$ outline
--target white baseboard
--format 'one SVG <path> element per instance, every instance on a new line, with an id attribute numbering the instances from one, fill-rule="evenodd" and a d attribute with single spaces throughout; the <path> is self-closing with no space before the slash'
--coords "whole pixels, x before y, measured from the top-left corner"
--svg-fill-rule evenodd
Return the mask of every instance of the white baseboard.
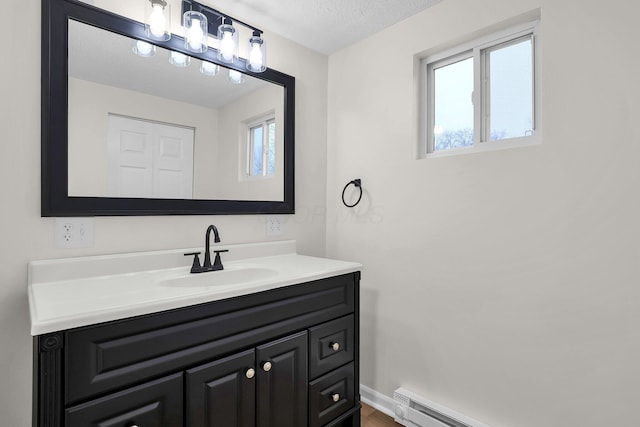
<path id="1" fill-rule="evenodd" d="M 361 398 L 362 402 L 387 415 L 393 418 L 395 417 L 394 408 L 394 403 L 393 399 L 366 386 L 361 384 L 360 387 Z"/>

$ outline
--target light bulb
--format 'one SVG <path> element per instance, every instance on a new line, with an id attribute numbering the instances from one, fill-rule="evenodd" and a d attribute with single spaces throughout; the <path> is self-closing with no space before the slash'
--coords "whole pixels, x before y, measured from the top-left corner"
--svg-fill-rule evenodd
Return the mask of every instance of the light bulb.
<path id="1" fill-rule="evenodd" d="M 152 45 L 148 43 L 142 41 L 138 41 L 137 44 L 137 48 L 140 54 L 144 55 L 148 55 L 151 51 L 152 49 Z"/>
<path id="2" fill-rule="evenodd" d="M 190 48 L 195 51 L 200 51 L 202 47 L 202 41 L 204 34 L 201 27 L 201 21 L 195 18 L 191 20 L 191 25 L 188 32 L 188 39 L 189 39 L 188 43 Z"/>
<path id="3" fill-rule="evenodd" d="M 222 39 L 220 43 L 220 51 L 223 59 L 227 62 L 232 62 L 234 58 L 233 59 L 233 55 L 235 50 L 235 45 L 232 32 L 228 31 L 224 31 Z"/>
<path id="4" fill-rule="evenodd" d="M 262 52 L 261 45 L 257 43 L 252 43 L 252 46 L 249 57 L 249 62 L 252 70 L 258 70 L 262 69 L 263 65 L 263 56 Z"/>
<path id="5" fill-rule="evenodd" d="M 153 9 L 149 21 L 149 28 L 152 35 L 159 38 L 164 36 L 165 33 L 166 19 L 164 15 L 162 5 L 158 4 L 153 4 Z"/>
<path id="6" fill-rule="evenodd" d="M 243 74 L 236 70 L 231 70 L 230 68 L 229 73 L 229 77 L 228 75 L 229 81 L 230 81 L 234 84 L 240 84 L 244 82 L 244 79 Z"/>
<path id="7" fill-rule="evenodd" d="M 261 36 L 261 32 L 259 30 L 255 30 L 252 37 L 249 39 L 248 48 L 248 55 L 246 63 L 246 68 L 252 72 L 260 73 L 266 70 L 266 51 L 264 41 Z"/>
<path id="8" fill-rule="evenodd" d="M 144 57 L 150 57 L 155 55 L 155 46 L 149 43 L 139 40 L 134 41 L 134 45 L 133 50 L 137 55 Z"/>
<path id="9" fill-rule="evenodd" d="M 174 65 L 180 67 L 185 67 L 189 65 L 190 59 L 189 57 L 179 52 L 171 51 L 170 54 L 170 62 Z"/>
<path id="10" fill-rule="evenodd" d="M 201 73 L 210 76 L 214 76 L 218 73 L 219 69 L 219 66 L 210 62 L 206 61 L 202 61 L 201 67 L 200 69 Z"/>

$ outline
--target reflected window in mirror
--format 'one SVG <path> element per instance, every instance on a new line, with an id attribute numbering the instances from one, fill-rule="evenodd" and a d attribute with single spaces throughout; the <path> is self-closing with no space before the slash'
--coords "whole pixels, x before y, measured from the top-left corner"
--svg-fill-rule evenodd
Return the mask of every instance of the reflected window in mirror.
<path id="1" fill-rule="evenodd" d="M 271 177 L 275 174 L 276 164 L 276 121 L 274 116 L 269 116 L 257 122 L 253 122 L 248 126 L 249 130 L 247 140 L 247 165 L 246 170 L 247 176 L 255 178 Z"/>

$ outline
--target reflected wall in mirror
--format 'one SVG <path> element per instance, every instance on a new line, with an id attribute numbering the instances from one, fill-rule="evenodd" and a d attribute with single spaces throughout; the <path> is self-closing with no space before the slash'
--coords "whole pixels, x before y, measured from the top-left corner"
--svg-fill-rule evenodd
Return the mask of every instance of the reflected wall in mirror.
<path id="1" fill-rule="evenodd" d="M 246 72 L 244 63 L 223 66 L 217 62 L 215 49 L 198 55 L 184 51 L 182 38 L 174 35 L 168 43 L 146 40 L 143 24 L 73 0 L 43 0 L 44 27 L 43 60 L 43 89 L 42 216 L 270 213 L 293 213 L 294 78 L 271 69 L 261 74 Z M 180 67 L 168 61 L 172 52 L 187 54 L 188 66 Z"/>
<path id="2" fill-rule="evenodd" d="M 68 78 L 69 111 L 69 175 L 68 192 L 70 196 L 171 198 L 182 199 L 233 199 L 283 201 L 283 87 L 249 76 L 244 76 L 242 83 L 237 84 L 229 78 L 229 68 L 218 67 L 216 75 L 201 72 L 202 67 L 217 65 L 192 57 L 187 66 L 181 67 L 171 64 L 169 60 L 171 51 L 157 46 L 154 56 L 135 55 L 136 40 L 79 22 L 69 20 Z M 272 121 L 271 139 L 264 132 L 260 141 L 252 141 L 251 127 L 261 121 Z M 258 168 L 248 167 L 251 160 L 258 163 L 268 162 L 270 167 Z"/>

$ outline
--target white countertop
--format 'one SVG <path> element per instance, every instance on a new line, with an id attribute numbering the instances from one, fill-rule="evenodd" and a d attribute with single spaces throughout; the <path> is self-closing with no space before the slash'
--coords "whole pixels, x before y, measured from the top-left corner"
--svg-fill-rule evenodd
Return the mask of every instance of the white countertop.
<path id="1" fill-rule="evenodd" d="M 29 263 L 28 293 L 32 335 L 36 335 L 214 301 L 358 271 L 362 268 L 362 264 L 300 255 L 296 253 L 295 241 L 283 241 L 250 244 L 216 245 L 214 249 L 229 249 L 228 253 L 221 254 L 224 270 L 190 275 L 192 257 L 183 257 L 184 253 L 202 250 L 201 248 L 35 261 Z"/>

